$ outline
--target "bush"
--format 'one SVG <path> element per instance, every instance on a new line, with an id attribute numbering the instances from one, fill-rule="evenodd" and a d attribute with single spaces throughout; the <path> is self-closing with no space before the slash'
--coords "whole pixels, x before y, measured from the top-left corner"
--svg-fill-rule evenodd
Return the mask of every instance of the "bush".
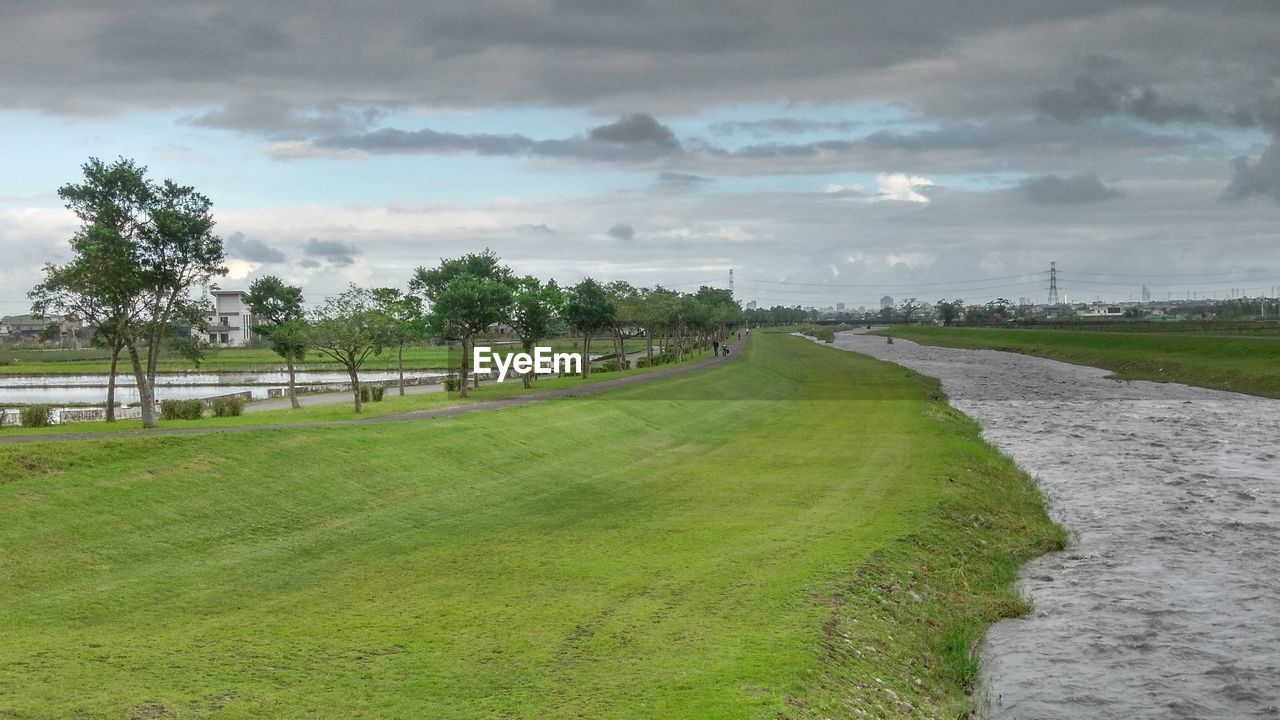
<path id="1" fill-rule="evenodd" d="M 198 399 L 189 400 L 161 400 L 161 420 L 197 420 L 202 418 L 204 413 L 204 402 Z"/>
<path id="2" fill-rule="evenodd" d="M 364 403 L 370 402 L 371 397 L 369 385 L 361 385 L 360 387 L 359 394 L 361 402 Z"/>
<path id="3" fill-rule="evenodd" d="M 459 378 L 452 376 L 448 376 L 444 379 L 443 383 L 445 391 L 450 392 L 457 392 L 460 388 L 460 383 Z"/>
<path id="4" fill-rule="evenodd" d="M 246 403 L 245 398 L 238 396 L 232 396 L 230 397 L 220 397 L 213 400 L 211 407 L 215 417 L 232 417 L 239 416 L 243 413 Z"/>
<path id="5" fill-rule="evenodd" d="M 51 406 L 46 404 L 40 404 L 23 407 L 20 411 L 21 426 L 30 428 L 47 427 L 51 425 L 50 418 Z"/>
<path id="6" fill-rule="evenodd" d="M 383 400 L 386 388 L 380 385 L 378 386 L 372 386 L 370 389 L 371 398 L 373 402 L 380 402 Z"/>
<path id="7" fill-rule="evenodd" d="M 598 368 L 593 369 L 593 372 L 615 372 L 619 371 L 619 363 L 615 360 L 609 360 L 601 363 Z"/>

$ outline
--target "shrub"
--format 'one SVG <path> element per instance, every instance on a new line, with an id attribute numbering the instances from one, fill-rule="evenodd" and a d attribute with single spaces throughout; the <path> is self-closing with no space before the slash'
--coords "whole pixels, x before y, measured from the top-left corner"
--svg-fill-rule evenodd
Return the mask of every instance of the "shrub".
<path id="1" fill-rule="evenodd" d="M 601 363 L 599 367 L 594 369 L 593 372 L 617 372 L 619 369 L 619 363 L 615 360 L 609 360 Z"/>
<path id="2" fill-rule="evenodd" d="M 443 383 L 445 391 L 450 392 L 457 392 L 460 388 L 459 378 L 452 376 L 448 376 L 444 379 Z"/>
<path id="3" fill-rule="evenodd" d="M 232 396 L 228 397 L 220 397 L 213 400 L 212 405 L 212 410 L 215 417 L 232 417 L 239 416 L 243 413 L 246 403 L 245 398 L 238 396 Z"/>
<path id="4" fill-rule="evenodd" d="M 189 400 L 161 400 L 161 420 L 193 420 L 202 419 L 204 412 L 204 402 L 198 399 Z"/>
<path id="5" fill-rule="evenodd" d="M 380 385 L 378 386 L 372 386 L 370 389 L 371 398 L 373 402 L 380 402 L 383 400 L 386 388 Z"/>
<path id="6" fill-rule="evenodd" d="M 51 406 L 46 404 L 37 404 L 23 407 L 20 411 L 21 426 L 30 428 L 47 427 L 51 425 L 50 418 L 50 414 Z"/>
<path id="7" fill-rule="evenodd" d="M 359 392 L 360 399 L 362 403 L 366 403 L 370 401 L 371 397 L 370 393 L 370 389 L 368 385 L 361 385 Z"/>

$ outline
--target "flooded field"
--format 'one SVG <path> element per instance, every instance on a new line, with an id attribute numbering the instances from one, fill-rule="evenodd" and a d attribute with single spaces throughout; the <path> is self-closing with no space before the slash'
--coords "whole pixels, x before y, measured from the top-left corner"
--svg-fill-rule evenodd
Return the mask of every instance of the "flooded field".
<path id="1" fill-rule="evenodd" d="M 0 405 L 37 403 L 66 404 L 104 403 L 106 394 L 107 374 L 87 374 L 83 375 L 52 375 L 0 376 Z M 163 373 L 157 376 L 157 399 L 191 399 L 248 391 L 257 399 L 267 398 L 267 388 L 287 386 L 287 372 Z M 300 371 L 295 375 L 298 386 L 343 383 L 350 381 L 345 372 L 323 371 Z M 132 375 L 127 373 L 117 377 L 116 402 L 127 404 L 137 402 L 138 395 Z M 398 373 L 391 371 L 367 371 L 360 374 L 361 381 L 387 381 L 396 379 Z M 406 370 L 404 378 L 437 377 L 444 374 L 438 371 Z"/>
<path id="2" fill-rule="evenodd" d="M 1280 716 L 1280 401 L 1177 385 L 1106 380 L 1107 371 L 1010 353 L 941 348 L 841 332 L 835 346 L 892 361 L 940 379 L 953 404 L 981 423 L 986 437 L 1040 481 L 1054 516 L 1073 534 L 1068 550 L 1032 561 L 1023 572 L 1022 587 L 1035 606 L 1029 617 L 999 622 L 990 632 L 981 657 L 987 716 L 994 718 L 1239 718 Z"/>

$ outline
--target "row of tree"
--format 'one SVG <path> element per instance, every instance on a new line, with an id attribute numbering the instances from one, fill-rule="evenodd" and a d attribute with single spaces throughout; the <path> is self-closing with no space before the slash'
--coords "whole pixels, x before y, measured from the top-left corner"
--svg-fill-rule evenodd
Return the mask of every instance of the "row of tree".
<path id="1" fill-rule="evenodd" d="M 609 335 L 617 362 L 626 364 L 626 340 L 635 337 L 646 337 L 647 364 L 654 364 L 655 338 L 661 351 L 671 347 L 674 361 L 682 361 L 688 347 L 709 345 L 743 322 L 741 310 L 727 290 L 704 287 L 689 295 L 660 288 L 638 288 L 621 281 L 603 285 L 590 277 L 564 290 L 553 279 L 544 283 L 534 276 L 516 276 L 491 250 L 443 260 L 437 267 L 419 267 L 409 280 L 407 293 L 395 288 L 366 289 L 354 286 L 305 313 L 301 289 L 270 276 L 256 280 L 249 290 L 249 309 L 262 320 L 259 329 L 287 364 L 291 402 L 297 407 L 294 385 L 294 365 L 311 349 L 335 360 L 348 371 L 357 413 L 361 410 L 359 371 L 369 356 L 396 348 L 400 395 L 404 395 L 403 352 L 406 345 L 430 339 L 459 343 L 459 390 L 463 397 L 479 382 L 469 364 L 477 339 L 505 325 L 519 341 L 524 352 L 530 353 L 541 340 L 565 332 L 582 336 L 583 376 L 589 375 L 592 337 Z M 525 388 L 532 387 L 533 373 L 524 374 Z"/>
<path id="2" fill-rule="evenodd" d="M 356 412 L 362 409 L 359 373 L 367 358 L 393 348 L 397 351 L 400 394 L 404 395 L 404 349 L 408 345 L 429 340 L 460 343 L 459 376 L 461 394 L 467 395 L 471 352 L 477 338 L 501 326 L 509 327 L 527 353 L 542 339 L 565 332 L 582 336 L 583 376 L 589 375 L 592 336 L 609 335 L 619 362 L 625 362 L 625 341 L 632 337 L 646 337 L 648 365 L 654 363 L 655 338 L 661 351 L 672 349 L 676 362 L 693 346 L 708 346 L 744 321 L 742 312 L 729 291 L 704 286 L 695 293 L 681 293 L 661 288 L 637 288 L 623 281 L 602 285 L 590 277 L 567 289 L 531 276 L 518 276 L 488 249 L 415 270 L 405 289 L 352 287 L 307 311 L 302 289 L 269 275 L 251 285 L 247 304 L 260 323 L 258 330 L 287 364 L 290 403 L 297 408 L 295 371 L 309 350 L 341 363 L 350 376 Z M 222 240 L 215 234 L 210 201 L 192 188 L 146 178 L 146 168 L 124 158 L 109 164 L 92 157 L 83 167 L 84 181 L 63 186 L 58 193 L 82 223 L 70 240 L 72 260 L 44 266 L 44 280 L 30 292 L 34 313 L 71 315 L 92 328 L 92 341 L 111 352 L 106 418 L 113 421 L 115 379 L 120 354 L 127 354 L 138 387 L 144 428 L 157 426 L 154 389 L 159 355 L 168 346 L 198 359 L 203 348 L 190 329 L 204 327 L 212 305 L 194 290 L 227 273 Z"/>

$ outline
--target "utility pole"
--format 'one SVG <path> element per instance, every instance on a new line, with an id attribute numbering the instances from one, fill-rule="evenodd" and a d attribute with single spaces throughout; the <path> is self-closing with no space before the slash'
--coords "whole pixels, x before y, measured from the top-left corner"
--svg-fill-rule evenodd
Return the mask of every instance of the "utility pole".
<path id="1" fill-rule="evenodd" d="M 1060 301 L 1057 282 L 1056 265 L 1056 261 L 1051 261 L 1050 278 L 1050 284 L 1048 300 L 1048 305 L 1053 306 L 1059 305 Z"/>
<path id="2" fill-rule="evenodd" d="M 729 270 L 729 287 L 731 295 L 731 299 L 735 297 L 734 292 L 734 272 L 731 267 Z"/>

